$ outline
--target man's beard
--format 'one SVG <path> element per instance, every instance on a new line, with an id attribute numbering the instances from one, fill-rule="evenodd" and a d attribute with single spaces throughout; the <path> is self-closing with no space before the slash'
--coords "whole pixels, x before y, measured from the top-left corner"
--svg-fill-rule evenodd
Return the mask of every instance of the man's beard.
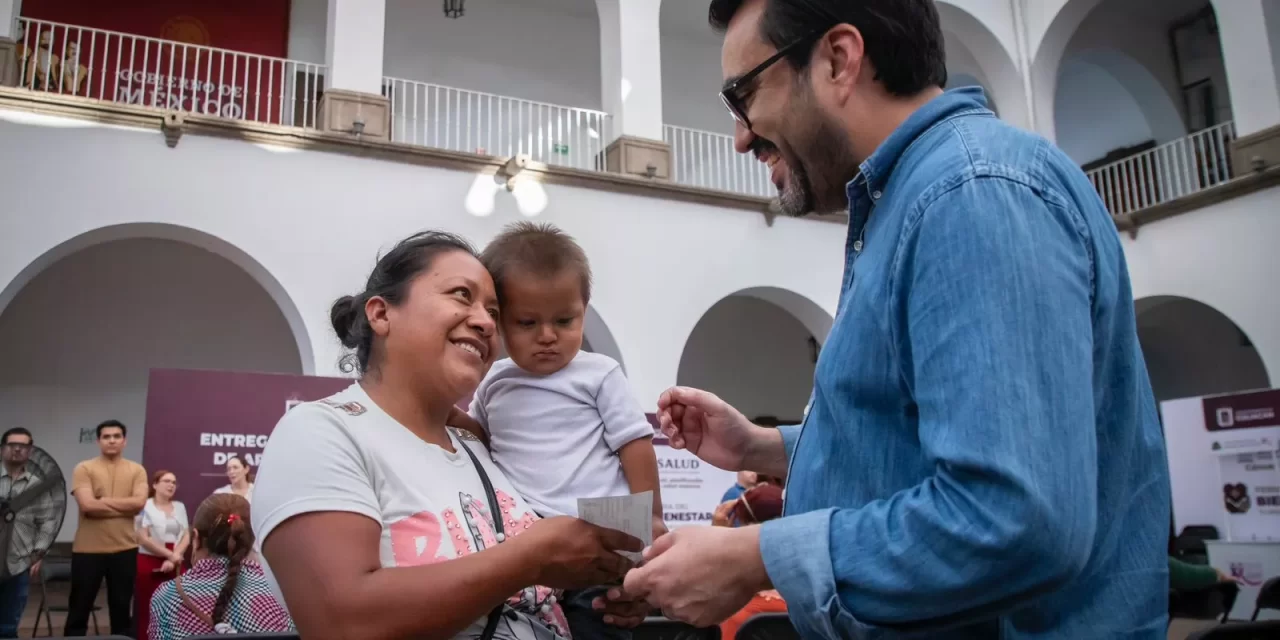
<path id="1" fill-rule="evenodd" d="M 757 138 L 759 145 L 781 155 L 789 173 L 779 194 L 780 211 L 786 216 L 802 217 L 812 213 L 830 213 L 843 212 L 849 207 L 845 185 L 856 175 L 858 168 L 844 133 L 826 116 L 815 109 L 804 108 L 813 115 L 808 121 L 813 124 L 798 133 L 794 147 L 784 152 L 771 141 Z"/>

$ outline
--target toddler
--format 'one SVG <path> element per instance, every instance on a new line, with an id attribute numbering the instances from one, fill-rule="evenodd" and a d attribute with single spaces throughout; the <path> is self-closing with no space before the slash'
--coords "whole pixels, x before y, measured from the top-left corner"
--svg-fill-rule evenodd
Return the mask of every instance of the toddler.
<path id="1" fill-rule="evenodd" d="M 656 455 L 652 444 L 653 428 L 631 393 L 621 366 L 610 357 L 582 350 L 584 317 L 590 297 L 591 273 L 585 253 L 573 239 L 552 225 L 521 222 L 509 226 L 484 249 L 481 259 L 495 281 L 501 310 L 499 327 L 509 358 L 496 362 L 475 393 L 468 418 L 456 411 L 449 423 L 473 431 L 490 446 L 492 458 L 540 516 L 577 515 L 577 499 L 653 491 L 653 536 L 667 532 L 662 523 Z M 579 639 L 630 638 L 630 631 L 606 625 L 590 603 L 605 592 L 605 586 L 564 594 L 562 605 L 573 635 Z"/>

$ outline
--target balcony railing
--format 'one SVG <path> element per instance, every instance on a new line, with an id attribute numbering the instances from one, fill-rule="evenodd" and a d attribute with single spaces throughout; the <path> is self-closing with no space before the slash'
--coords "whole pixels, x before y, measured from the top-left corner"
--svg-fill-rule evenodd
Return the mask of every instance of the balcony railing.
<path id="1" fill-rule="evenodd" d="M 384 81 L 384 92 L 391 103 L 391 141 L 484 155 L 503 156 L 526 154 L 533 160 L 551 165 L 603 171 L 610 120 L 609 115 L 601 111 L 556 105 L 402 79 L 387 77 Z"/>
<path id="2" fill-rule="evenodd" d="M 1229 143 L 1235 138 L 1234 124 L 1229 121 L 1086 172 L 1109 210 L 1114 215 L 1122 215 L 1182 197 L 1228 181 L 1235 176 L 1231 167 Z"/>
<path id="3" fill-rule="evenodd" d="M 23 18 L 19 20 L 21 42 L 18 48 L 19 86 L 35 90 L 221 117 L 290 126 L 315 127 L 324 66 L 283 59 L 52 22 Z"/>
<path id="4" fill-rule="evenodd" d="M 690 186 L 737 193 L 765 198 L 776 198 L 777 192 L 770 179 L 769 168 L 750 155 L 737 153 L 731 136 L 671 125 L 664 125 L 664 141 L 670 145 L 674 182 Z"/>

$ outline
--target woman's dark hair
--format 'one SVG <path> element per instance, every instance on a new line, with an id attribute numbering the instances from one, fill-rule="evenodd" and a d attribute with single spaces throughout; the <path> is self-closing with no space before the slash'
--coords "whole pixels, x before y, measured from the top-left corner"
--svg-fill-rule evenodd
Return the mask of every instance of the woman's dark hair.
<path id="1" fill-rule="evenodd" d="M 197 534 L 199 546 L 212 554 L 228 559 L 227 576 L 215 602 L 211 615 L 214 625 L 224 620 L 226 611 L 236 587 L 243 561 L 252 550 L 255 538 L 250 522 L 250 503 L 243 497 L 233 494 L 214 494 L 201 503 L 194 516 L 193 527 Z"/>
<path id="2" fill-rule="evenodd" d="M 764 0 L 767 4 L 760 22 L 761 35 L 778 49 L 843 23 L 851 24 L 862 33 L 867 57 L 877 72 L 876 78 L 890 94 L 901 97 L 913 96 L 930 87 L 945 87 L 947 80 L 944 42 L 939 15 L 934 0 Z M 722 32 L 747 0 L 710 0 L 709 23 Z M 814 47 L 795 48 L 787 60 L 797 69 L 807 68 Z"/>
<path id="3" fill-rule="evenodd" d="M 148 486 L 148 498 L 154 498 L 156 494 L 155 485 L 158 484 L 165 475 L 173 475 L 176 483 L 176 473 L 164 469 L 157 471 L 152 475 L 150 484 Z"/>
<path id="4" fill-rule="evenodd" d="M 330 312 L 331 324 L 341 343 L 353 352 L 343 356 L 339 369 L 348 373 L 355 371 L 363 375 L 370 370 L 374 336 L 364 310 L 368 300 L 374 297 L 383 297 L 392 306 L 401 304 L 407 296 L 409 286 L 413 279 L 429 267 L 438 255 L 455 251 L 462 251 L 478 259 L 477 252 L 469 242 L 455 234 L 439 231 L 424 231 L 408 237 L 398 243 L 391 251 L 379 258 L 367 281 L 363 292 L 353 296 L 343 296 L 332 305 Z"/>
<path id="5" fill-rule="evenodd" d="M 251 483 L 255 481 L 256 477 L 256 471 L 241 454 L 234 454 L 227 459 L 227 463 L 228 463 L 234 460 L 239 462 L 246 470 L 246 481 Z"/>

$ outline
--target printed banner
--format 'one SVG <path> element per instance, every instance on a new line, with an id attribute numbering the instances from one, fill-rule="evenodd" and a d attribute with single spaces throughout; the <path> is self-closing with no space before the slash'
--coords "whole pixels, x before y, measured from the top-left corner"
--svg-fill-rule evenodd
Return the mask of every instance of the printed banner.
<path id="1" fill-rule="evenodd" d="M 1220 454 L 1219 459 L 1223 496 L 1223 507 L 1226 513 L 1228 540 L 1238 542 L 1280 541 L 1280 472 L 1277 468 L 1277 452 L 1272 450 Z"/>
<path id="2" fill-rule="evenodd" d="M 298 68 L 282 59 L 288 54 L 289 0 L 223 0 L 217 3 L 194 0 L 152 0 L 118 3 L 95 0 L 25 0 L 22 17 L 29 19 L 19 34 L 19 83 L 31 89 L 229 118 L 281 123 L 294 116 L 286 101 L 296 87 Z"/>
<path id="3" fill-rule="evenodd" d="M 736 483 L 736 473 L 720 469 L 700 460 L 690 452 L 671 448 L 666 439 L 659 434 L 654 440 L 658 464 L 664 523 L 671 530 L 690 525 L 710 525 L 713 513 L 724 493 Z M 656 414 L 646 414 L 650 421 L 657 428 Z"/>
<path id="4" fill-rule="evenodd" d="M 1273 389 L 1247 393 L 1206 397 L 1202 400 L 1206 427 L 1209 431 L 1215 431 L 1280 426 L 1280 390 Z"/>
<path id="5" fill-rule="evenodd" d="M 224 464 L 233 455 L 240 454 L 255 468 L 273 429 L 283 414 L 298 403 L 322 399 L 352 384 L 350 379 L 245 372 L 153 369 L 149 378 L 142 462 L 149 475 L 161 469 L 172 470 L 178 475 L 179 486 L 177 498 L 186 504 L 190 513 L 214 490 L 228 484 Z"/>

